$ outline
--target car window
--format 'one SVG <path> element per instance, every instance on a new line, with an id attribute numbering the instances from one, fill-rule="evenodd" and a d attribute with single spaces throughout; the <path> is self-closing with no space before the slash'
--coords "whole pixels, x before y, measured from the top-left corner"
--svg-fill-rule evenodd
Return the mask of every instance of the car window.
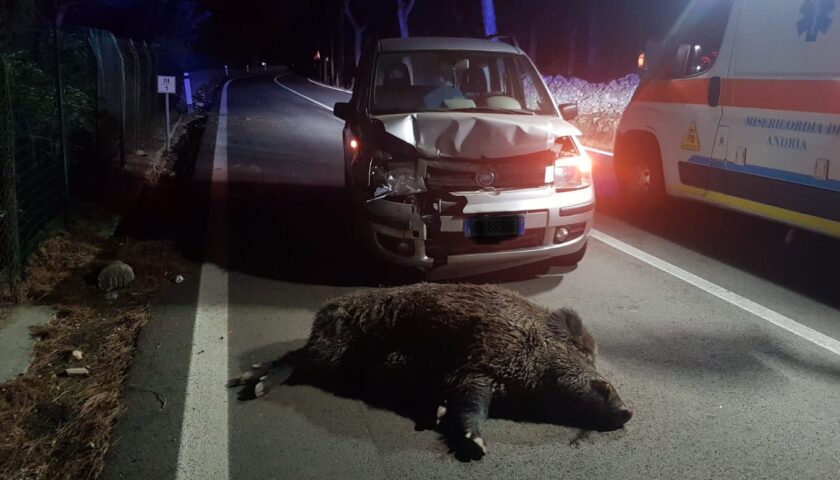
<path id="1" fill-rule="evenodd" d="M 556 114 L 552 101 L 534 66 L 522 55 L 481 52 L 425 51 L 419 52 L 384 53 L 377 57 L 369 108 L 373 114 L 458 110 L 550 115 Z"/>
<path id="2" fill-rule="evenodd" d="M 684 23 L 680 26 L 673 39 L 671 51 L 671 58 L 680 58 L 680 65 L 675 64 L 671 70 L 673 76 L 678 77 L 697 75 L 708 71 L 716 62 L 734 0 L 710 0 L 712 1 L 697 2 L 687 14 Z M 687 49 L 687 56 L 678 56 L 677 48 Z"/>

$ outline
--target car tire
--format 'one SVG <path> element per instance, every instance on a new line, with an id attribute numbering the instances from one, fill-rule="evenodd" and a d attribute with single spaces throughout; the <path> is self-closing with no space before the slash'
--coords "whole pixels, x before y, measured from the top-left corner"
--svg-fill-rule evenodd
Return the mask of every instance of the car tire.
<path id="1" fill-rule="evenodd" d="M 661 155 L 658 143 L 652 136 L 635 136 L 622 141 L 618 146 L 616 154 L 615 171 L 618 188 L 624 206 L 635 211 L 646 211 L 660 207 L 665 199 L 666 195 L 662 165 Z"/>

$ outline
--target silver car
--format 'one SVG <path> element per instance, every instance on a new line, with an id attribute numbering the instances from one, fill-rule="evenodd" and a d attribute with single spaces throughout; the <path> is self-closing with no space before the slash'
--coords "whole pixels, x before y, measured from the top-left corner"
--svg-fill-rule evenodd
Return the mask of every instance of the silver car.
<path id="1" fill-rule="evenodd" d="M 429 272 L 432 279 L 484 273 L 534 262 L 551 261 L 556 264 L 575 265 L 583 258 L 595 204 L 590 159 L 578 141 L 579 130 L 567 122 L 578 113 L 575 105 L 556 106 L 532 61 L 517 47 L 497 40 L 456 38 L 381 39 L 361 60 L 351 102 L 335 104 L 334 114 L 344 120 L 345 178 L 353 207 L 356 238 L 383 260 Z"/>

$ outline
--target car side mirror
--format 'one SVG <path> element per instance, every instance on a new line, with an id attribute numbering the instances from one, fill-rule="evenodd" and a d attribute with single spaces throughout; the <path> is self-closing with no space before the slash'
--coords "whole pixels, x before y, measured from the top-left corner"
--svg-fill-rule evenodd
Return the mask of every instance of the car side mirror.
<path id="1" fill-rule="evenodd" d="M 347 121 L 350 119 L 352 112 L 350 103 L 345 102 L 338 102 L 334 104 L 333 114 L 338 118 Z"/>
<path id="2" fill-rule="evenodd" d="M 685 76 L 688 72 L 688 63 L 692 50 L 692 46 L 688 44 L 680 44 L 677 48 L 672 69 L 672 74 L 679 77 Z"/>
<path id="3" fill-rule="evenodd" d="M 559 105 L 560 114 L 564 120 L 570 121 L 574 119 L 578 116 L 579 112 L 578 105 L 575 103 L 568 103 Z"/>

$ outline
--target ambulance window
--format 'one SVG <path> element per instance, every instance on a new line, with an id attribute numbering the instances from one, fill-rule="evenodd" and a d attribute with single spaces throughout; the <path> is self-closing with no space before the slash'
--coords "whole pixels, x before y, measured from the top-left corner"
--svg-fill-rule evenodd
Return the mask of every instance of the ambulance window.
<path id="1" fill-rule="evenodd" d="M 697 2 L 693 4 L 684 21 L 675 35 L 672 49 L 674 64 L 671 70 L 673 76 L 680 77 L 691 76 L 701 74 L 711 69 L 717 59 L 734 0 L 712 0 Z"/>

